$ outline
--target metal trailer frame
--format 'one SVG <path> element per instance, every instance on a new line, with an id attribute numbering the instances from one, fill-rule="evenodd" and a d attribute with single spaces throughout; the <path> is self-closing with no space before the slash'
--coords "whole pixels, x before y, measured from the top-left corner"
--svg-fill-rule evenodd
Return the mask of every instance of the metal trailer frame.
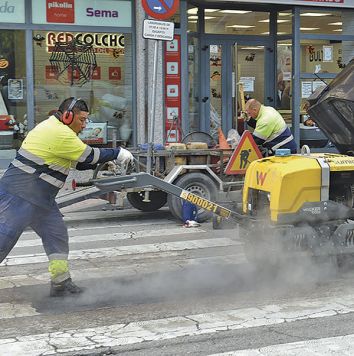
<path id="1" fill-rule="evenodd" d="M 114 191 L 119 191 L 137 188 L 144 188 L 149 189 L 156 188 L 170 194 L 192 203 L 223 218 L 229 218 L 231 217 L 238 222 L 245 222 L 245 220 L 254 220 L 250 217 L 246 216 L 203 198 L 197 195 L 150 174 L 141 172 L 143 173 L 135 173 L 130 175 L 94 180 L 92 182 L 95 186 L 76 192 L 67 194 L 57 198 L 57 203 L 60 208 L 91 198 L 98 197 L 106 193 Z"/>

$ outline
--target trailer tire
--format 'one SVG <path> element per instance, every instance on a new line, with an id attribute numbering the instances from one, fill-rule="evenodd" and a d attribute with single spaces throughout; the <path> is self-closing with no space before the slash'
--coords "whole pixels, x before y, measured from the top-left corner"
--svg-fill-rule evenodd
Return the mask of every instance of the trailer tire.
<path id="1" fill-rule="evenodd" d="M 135 208 L 142 211 L 146 212 L 150 212 L 155 211 L 159 209 L 165 205 L 167 201 L 167 193 L 159 190 L 157 191 L 151 191 L 149 192 L 149 196 L 150 202 L 145 202 L 143 201 L 144 197 L 144 191 L 138 192 L 128 192 L 127 194 L 127 198 L 130 204 Z"/>
<path id="2" fill-rule="evenodd" d="M 217 189 L 216 185 L 212 179 L 208 175 L 198 172 L 194 172 L 190 173 L 187 173 L 178 178 L 173 184 L 202 197 L 212 201 L 215 200 Z M 182 199 L 179 198 L 170 194 L 169 194 L 167 198 L 168 208 L 169 206 L 170 211 L 175 218 L 182 220 Z M 203 209 L 198 208 L 198 213 L 197 217 L 199 222 L 204 222 L 211 218 L 213 214 L 210 212 Z"/>

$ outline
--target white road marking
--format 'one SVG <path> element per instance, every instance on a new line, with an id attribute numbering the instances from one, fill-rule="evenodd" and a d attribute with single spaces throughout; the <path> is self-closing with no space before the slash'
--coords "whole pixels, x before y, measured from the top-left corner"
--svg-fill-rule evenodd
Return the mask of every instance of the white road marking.
<path id="1" fill-rule="evenodd" d="M 76 227 L 68 228 L 69 233 L 70 232 L 83 231 L 103 230 L 111 228 L 124 228 L 129 227 L 146 226 L 150 226 L 163 225 L 161 226 L 170 225 L 182 225 L 175 222 L 161 219 L 162 220 L 158 220 L 154 219 L 156 220 L 146 220 L 145 219 L 143 223 L 137 223 L 139 222 L 134 223 L 110 225 L 95 226 L 83 227 L 85 226 L 80 227 Z M 25 236 L 32 235 L 37 236 L 37 235 L 34 231 L 30 230 L 31 231 L 26 231 L 21 234 Z"/>
<path id="2" fill-rule="evenodd" d="M 166 236 L 184 234 L 204 233 L 207 231 L 200 229 L 195 228 L 193 229 L 187 229 L 183 227 L 177 227 L 179 228 L 174 228 L 155 230 L 149 230 L 135 231 L 120 233 L 113 232 L 108 234 L 86 235 L 80 235 L 70 236 L 69 241 L 71 243 L 83 243 L 99 241 L 115 241 L 129 239 L 136 239 L 148 237 L 159 236 Z M 38 238 L 32 239 L 21 240 L 16 244 L 15 248 L 23 247 L 27 247 L 42 246 L 42 241 Z"/>
<path id="3" fill-rule="evenodd" d="M 342 336 L 308 340 L 304 341 L 267 346 L 256 349 L 250 349 L 234 351 L 223 353 L 214 354 L 209 356 L 280 356 L 284 355 L 289 356 L 311 356 L 317 355 L 320 356 L 331 356 L 335 355 L 346 356 L 352 356 L 354 352 L 354 334 Z"/>
<path id="4" fill-rule="evenodd" d="M 0 303 L 0 319 L 4 319 L 17 318 L 37 315 L 40 313 L 37 313 L 35 309 L 29 304 L 4 303 Z"/>
<path id="5" fill-rule="evenodd" d="M 88 350 L 103 347 L 114 347 L 150 341 L 166 340 L 182 336 L 190 336 L 214 333 L 225 331 L 272 325 L 306 319 L 315 319 L 354 312 L 354 295 L 346 295 L 348 296 L 335 298 L 329 297 L 310 300 L 300 300 L 282 304 L 212 312 L 208 313 L 173 317 L 161 319 L 140 321 L 124 324 L 123 323 L 97 327 L 23 336 L 19 336 L 14 339 L 0 339 L 0 355 L 13 355 L 22 354 L 34 356 L 45 354 L 50 355 L 59 353 Z M 255 350 L 237 351 L 236 356 L 255 356 L 263 355 Z M 274 353 L 269 352 L 264 355 L 306 355 L 306 353 L 294 353 L 295 348 L 291 346 L 287 350 L 293 350 L 293 353 L 284 352 Z M 277 345 L 274 350 L 282 351 L 281 347 L 287 346 Z M 351 346 L 353 339 L 348 337 Z M 304 343 L 296 343 L 300 346 Z M 326 355 L 324 352 L 318 355 Z"/>
<path id="6" fill-rule="evenodd" d="M 135 275 L 141 271 L 145 273 L 154 273 L 161 272 L 162 266 L 164 271 L 174 270 L 191 266 L 219 264 L 225 265 L 230 264 L 235 265 L 245 263 L 246 259 L 242 251 L 237 254 L 233 254 L 225 256 L 212 256 L 196 258 L 186 258 L 180 259 L 170 262 L 165 262 L 161 261 L 153 264 L 149 263 L 139 262 L 136 264 L 114 266 L 101 268 L 102 267 L 86 268 L 84 271 L 79 269 L 72 269 L 70 273 L 74 280 L 78 282 L 88 279 L 101 278 L 116 278 L 126 276 L 131 276 Z M 49 273 L 44 273 L 40 274 L 28 274 L 0 277 L 0 289 L 7 289 L 16 287 L 40 285 L 48 284 L 49 278 Z M 170 257 L 167 255 L 163 257 Z"/>
<path id="7" fill-rule="evenodd" d="M 126 255 L 154 253 L 173 252 L 196 249 L 220 247 L 240 245 L 240 243 L 228 238 L 214 238 L 210 239 L 180 241 L 161 243 L 121 246 L 106 248 L 99 248 L 78 250 L 70 251 L 69 260 L 73 260 L 103 258 L 109 258 Z M 2 263 L 2 265 L 18 265 L 38 263 L 43 263 L 48 261 L 47 256 L 43 253 L 36 254 L 16 255 L 9 255 Z"/>

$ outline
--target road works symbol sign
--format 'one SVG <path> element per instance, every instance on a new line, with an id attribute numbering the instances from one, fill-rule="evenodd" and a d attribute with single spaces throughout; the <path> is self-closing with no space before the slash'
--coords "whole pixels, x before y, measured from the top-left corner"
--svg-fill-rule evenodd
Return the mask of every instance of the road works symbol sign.
<path id="1" fill-rule="evenodd" d="M 225 174 L 230 175 L 241 174 L 245 174 L 248 167 L 251 162 L 263 157 L 257 146 L 250 132 L 245 130 L 242 136 L 239 143 L 232 155 L 229 161 L 225 170 Z"/>
<path id="2" fill-rule="evenodd" d="M 167 19 L 174 15 L 177 10 L 178 10 L 179 6 L 179 0 L 142 0 L 142 5 L 146 13 L 150 16 L 156 19 L 163 20 Z"/>

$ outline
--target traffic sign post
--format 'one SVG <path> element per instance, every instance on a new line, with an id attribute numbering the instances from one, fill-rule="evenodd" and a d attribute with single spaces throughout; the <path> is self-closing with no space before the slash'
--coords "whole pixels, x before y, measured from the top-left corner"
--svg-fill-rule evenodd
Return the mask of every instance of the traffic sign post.
<path id="1" fill-rule="evenodd" d="M 155 40 L 154 48 L 153 69 L 152 87 L 151 104 L 150 119 L 148 147 L 147 158 L 147 163 L 146 172 L 151 173 L 154 132 L 155 113 L 156 91 L 157 67 L 158 47 L 159 41 L 172 41 L 174 37 L 174 23 L 154 20 L 146 19 L 143 24 L 143 37 L 146 39 Z M 148 191 L 147 191 L 144 198 L 147 202 L 149 199 L 148 195 L 149 195 Z"/>
<path id="2" fill-rule="evenodd" d="M 156 19 L 160 20 L 164 20 L 169 18 L 175 14 L 179 7 L 179 0 L 142 0 L 142 5 L 146 13 L 150 16 Z"/>

